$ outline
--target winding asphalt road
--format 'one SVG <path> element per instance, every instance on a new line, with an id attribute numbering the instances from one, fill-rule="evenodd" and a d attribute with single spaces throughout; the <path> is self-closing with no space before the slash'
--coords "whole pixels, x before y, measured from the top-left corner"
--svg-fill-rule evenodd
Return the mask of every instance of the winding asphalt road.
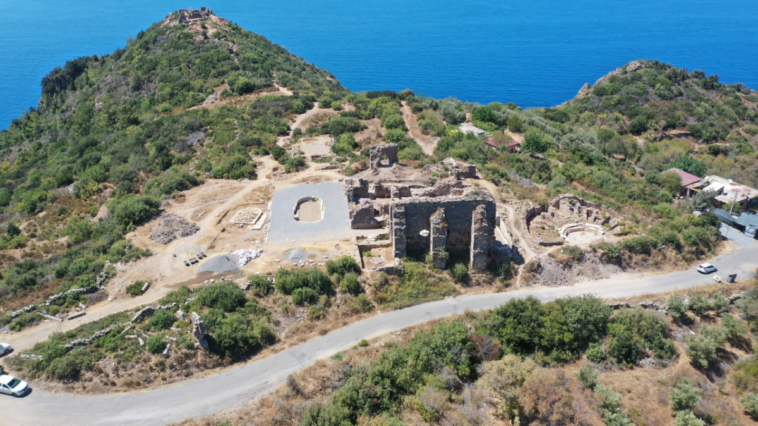
<path id="1" fill-rule="evenodd" d="M 0 396 L 0 422 L 16 425 L 159 425 L 217 413 L 268 393 L 284 382 L 287 376 L 320 359 L 351 347 L 361 339 L 374 337 L 431 320 L 462 313 L 467 309 L 481 310 L 494 308 L 512 299 L 534 296 L 545 302 L 563 297 L 592 293 L 603 298 L 622 298 L 669 291 L 711 283 L 713 277 L 698 274 L 694 268 L 686 271 L 648 277 L 598 280 L 578 284 L 571 287 L 543 287 L 496 294 L 484 294 L 453 298 L 380 314 L 271 356 L 215 375 L 142 392 L 103 396 L 83 396 L 35 391 L 23 398 Z M 712 261 L 719 269 L 719 274 L 724 277 L 731 273 L 738 273 L 740 277 L 752 278 L 758 264 L 758 241 L 737 240 L 738 236 L 730 235 L 740 245 L 739 249 Z"/>

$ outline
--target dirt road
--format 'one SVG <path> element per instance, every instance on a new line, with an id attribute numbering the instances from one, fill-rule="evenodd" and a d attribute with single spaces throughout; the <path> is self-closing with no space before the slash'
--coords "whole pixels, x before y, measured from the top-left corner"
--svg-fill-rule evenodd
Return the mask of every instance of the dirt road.
<path id="1" fill-rule="evenodd" d="M 436 147 L 436 143 L 431 136 L 423 134 L 417 122 L 415 114 L 413 114 L 409 105 L 403 100 L 401 110 L 406 126 L 409 130 L 408 135 L 416 141 L 421 147 L 424 153 L 429 156 L 434 156 L 434 152 Z"/>
<path id="2" fill-rule="evenodd" d="M 0 413 L 17 425 L 38 425 L 42 424 L 73 425 L 87 424 L 92 425 L 159 425 L 212 414 L 240 405 L 273 390 L 286 380 L 287 376 L 300 370 L 305 366 L 353 346 L 361 339 L 367 339 L 432 320 L 462 313 L 469 308 L 475 311 L 494 308 L 512 299 L 533 296 L 544 302 L 563 297 L 592 293 L 604 298 L 623 298 L 675 290 L 711 283 L 713 277 L 699 274 L 693 268 L 685 271 L 664 275 L 631 279 L 626 277 L 584 282 L 571 287 L 536 287 L 507 293 L 483 294 L 447 299 L 377 315 L 261 360 L 230 369 L 216 375 L 148 391 L 104 396 L 81 396 L 34 391 L 22 399 L 0 396 Z M 712 261 L 725 273 L 739 272 L 741 277 L 754 276 L 753 272 L 758 264 L 758 242 Z"/>

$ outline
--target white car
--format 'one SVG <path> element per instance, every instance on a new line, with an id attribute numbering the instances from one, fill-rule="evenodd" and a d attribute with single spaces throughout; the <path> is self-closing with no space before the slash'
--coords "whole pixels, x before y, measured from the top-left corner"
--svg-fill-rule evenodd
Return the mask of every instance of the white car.
<path id="1" fill-rule="evenodd" d="M 28 392 L 29 388 L 28 383 L 9 375 L 0 375 L 0 393 L 16 396 L 16 397 L 21 396 Z"/>
<path id="2" fill-rule="evenodd" d="M 701 273 L 706 274 L 712 273 L 717 271 L 717 269 L 714 265 L 707 263 L 705 263 L 698 266 L 697 271 Z"/>
<path id="3" fill-rule="evenodd" d="M 7 343 L 0 343 L 0 355 L 4 355 L 11 352 L 12 350 L 11 345 Z"/>

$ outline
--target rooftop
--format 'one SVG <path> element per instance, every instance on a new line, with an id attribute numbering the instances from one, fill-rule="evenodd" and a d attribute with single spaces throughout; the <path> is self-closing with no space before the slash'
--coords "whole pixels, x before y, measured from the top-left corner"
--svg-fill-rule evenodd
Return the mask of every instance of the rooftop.
<path id="1" fill-rule="evenodd" d="M 716 198 L 718 200 L 725 203 L 734 201 L 739 202 L 750 199 L 758 198 L 758 190 L 732 181 L 732 180 L 713 175 L 715 176 L 706 176 L 703 180 L 703 191 L 711 190 L 719 194 Z"/>
<path id="2" fill-rule="evenodd" d="M 670 168 L 662 173 L 673 172 L 679 174 L 682 180 L 682 186 L 688 186 L 699 182 L 703 179 L 699 177 L 686 172 L 680 169 L 676 168 Z"/>
<path id="3" fill-rule="evenodd" d="M 462 123 L 459 127 L 460 131 L 463 133 L 472 133 L 477 136 L 485 135 L 485 131 L 477 127 L 470 123 Z"/>

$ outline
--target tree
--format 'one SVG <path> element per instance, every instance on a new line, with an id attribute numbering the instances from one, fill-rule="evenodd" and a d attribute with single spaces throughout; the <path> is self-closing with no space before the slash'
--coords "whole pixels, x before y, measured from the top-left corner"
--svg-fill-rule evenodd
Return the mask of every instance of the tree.
<path id="1" fill-rule="evenodd" d="M 673 168 L 677 168 L 691 174 L 701 177 L 705 176 L 707 169 L 706 164 L 702 161 L 693 158 L 688 156 L 680 156 L 669 164 L 668 167 Z"/>
<path id="2" fill-rule="evenodd" d="M 691 336 L 688 340 L 688 345 L 686 352 L 693 364 L 700 368 L 707 369 L 716 358 L 716 350 L 718 346 L 713 340 L 701 334 Z"/>
<path id="3" fill-rule="evenodd" d="M 610 342 L 608 349 L 608 354 L 618 362 L 632 365 L 636 363 L 642 350 L 639 339 L 635 337 L 633 333 L 625 327 L 621 326 L 618 331 L 615 332 Z"/>
<path id="4" fill-rule="evenodd" d="M 672 412 L 691 410 L 700 402 L 702 395 L 702 390 L 694 385 L 687 379 L 683 379 L 677 383 L 674 387 L 670 389 L 671 405 Z"/>
<path id="5" fill-rule="evenodd" d="M 692 197 L 690 202 L 693 208 L 700 210 L 708 208 L 712 208 L 715 204 L 716 191 L 711 190 L 703 191 L 697 193 Z"/>
<path id="6" fill-rule="evenodd" d="M 704 297 L 699 295 L 695 295 L 690 298 L 689 303 L 690 307 L 696 314 L 700 316 L 704 315 L 707 311 L 711 309 L 711 303 Z"/>
<path id="7" fill-rule="evenodd" d="M 679 319 L 683 318 L 687 311 L 688 307 L 681 296 L 676 295 L 669 299 L 668 304 L 668 313 L 673 317 L 671 318 Z"/>
<path id="8" fill-rule="evenodd" d="M 524 121 L 515 113 L 511 113 L 507 121 L 507 126 L 510 131 L 514 133 L 522 133 L 524 125 Z"/>
<path id="9" fill-rule="evenodd" d="M 477 121 L 490 122 L 495 122 L 496 118 L 495 114 L 491 106 L 485 106 L 477 109 L 474 114 L 473 119 Z"/>
<path id="10" fill-rule="evenodd" d="M 526 134 L 524 143 L 522 146 L 523 151 L 529 153 L 543 153 L 547 151 L 548 146 L 547 142 L 542 134 L 536 131 L 531 131 Z"/>
<path id="11" fill-rule="evenodd" d="M 152 197 L 140 197 L 136 195 L 130 194 L 119 200 L 115 201 L 110 210 L 110 214 L 120 225 L 127 226 L 131 224 L 138 225 L 150 219 L 159 213 L 160 201 Z"/>
<path id="12" fill-rule="evenodd" d="M 558 302 L 562 306 L 567 322 L 570 331 L 574 337 L 575 346 L 572 349 L 576 351 L 581 351 L 590 344 L 596 342 L 605 335 L 612 310 L 603 300 L 593 295 L 584 295 L 582 296 L 563 299 Z"/>
<path id="13" fill-rule="evenodd" d="M 678 194 L 680 189 L 682 185 L 682 178 L 678 173 L 674 172 L 668 172 L 661 174 L 659 181 L 661 186 L 671 193 L 674 194 Z"/>
<path id="14" fill-rule="evenodd" d="M 17 236 L 21 234 L 21 231 L 19 227 L 13 222 L 12 222 L 8 224 L 6 228 L 6 232 L 8 236 L 13 237 Z"/>
<path id="15" fill-rule="evenodd" d="M 643 133 L 648 130 L 648 123 L 647 119 L 643 116 L 639 116 L 632 120 L 629 126 L 629 132 L 634 135 L 639 135 Z"/>
<path id="16" fill-rule="evenodd" d="M 492 319 L 499 338 L 508 352 L 519 354 L 529 354 L 535 350 L 539 342 L 542 325 L 542 306 L 538 299 L 530 296 L 525 299 L 514 299 L 491 312 Z"/>
<path id="17" fill-rule="evenodd" d="M 447 99 L 442 102 L 438 112 L 442 115 L 445 121 L 449 125 L 454 125 L 458 124 L 462 122 L 466 119 L 466 113 L 463 111 L 458 109 L 459 105 L 454 100 Z"/>

